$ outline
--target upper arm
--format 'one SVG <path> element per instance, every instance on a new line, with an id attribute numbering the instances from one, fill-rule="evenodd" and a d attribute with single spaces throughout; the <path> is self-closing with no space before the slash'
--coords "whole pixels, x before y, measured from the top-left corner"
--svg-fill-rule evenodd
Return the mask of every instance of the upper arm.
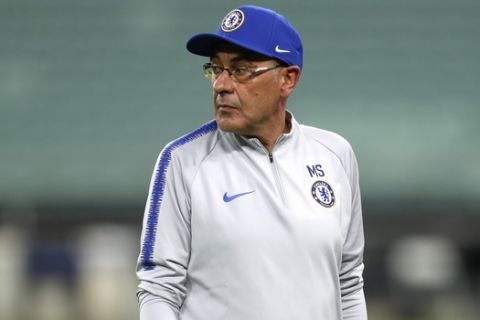
<path id="1" fill-rule="evenodd" d="M 342 300 L 343 319 L 367 319 L 366 307 L 363 289 L 363 274 L 364 266 L 363 262 L 364 240 L 362 209 L 359 182 L 358 165 L 353 151 L 349 148 L 345 165 L 351 188 L 351 210 L 350 210 L 345 240 L 343 245 L 342 254 L 342 260 L 340 274 L 340 280 Z"/>
<path id="2" fill-rule="evenodd" d="M 190 253 L 190 211 L 187 197 L 188 193 L 183 178 L 180 161 L 176 158 L 172 150 L 167 147 L 161 153 L 156 164 L 151 181 L 144 216 L 141 243 L 141 250 L 137 264 L 137 275 L 140 282 L 139 287 L 141 291 L 156 297 L 156 303 L 167 304 L 169 308 L 178 311 L 186 295 L 186 283 L 187 269 Z"/>

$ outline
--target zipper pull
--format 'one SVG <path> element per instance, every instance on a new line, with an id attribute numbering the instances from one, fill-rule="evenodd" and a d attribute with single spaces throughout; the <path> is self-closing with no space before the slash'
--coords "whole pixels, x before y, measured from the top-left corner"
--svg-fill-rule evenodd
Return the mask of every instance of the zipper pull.
<path id="1" fill-rule="evenodd" d="M 272 153 L 269 153 L 269 157 L 270 163 L 273 163 L 274 161 Z"/>

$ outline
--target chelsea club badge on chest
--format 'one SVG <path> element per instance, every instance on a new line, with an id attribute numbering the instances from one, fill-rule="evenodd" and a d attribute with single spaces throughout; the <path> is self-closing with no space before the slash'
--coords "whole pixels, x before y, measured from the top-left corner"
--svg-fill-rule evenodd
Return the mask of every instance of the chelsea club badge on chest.
<path id="1" fill-rule="evenodd" d="M 317 181 L 312 185 L 311 192 L 313 197 L 318 203 L 324 207 L 328 208 L 332 207 L 335 203 L 335 196 L 333 190 L 329 184 L 327 182 L 323 181 Z"/>

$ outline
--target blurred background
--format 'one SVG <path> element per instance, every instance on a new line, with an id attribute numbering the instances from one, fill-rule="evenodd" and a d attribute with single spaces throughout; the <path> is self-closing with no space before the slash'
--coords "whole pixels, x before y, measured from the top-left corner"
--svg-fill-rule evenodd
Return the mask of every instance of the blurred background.
<path id="1" fill-rule="evenodd" d="M 185 42 L 194 33 L 214 30 L 219 19 L 241 3 L 235 1 L 139 0 L 0 0 L 0 320 L 46 319 L 124 320 L 137 318 L 135 267 L 145 200 L 151 173 L 158 153 L 167 142 L 203 124 L 212 117 L 210 85 L 200 70 L 205 59 L 186 53 Z M 366 293 L 370 319 L 480 319 L 480 298 L 480 0 L 309 0 L 301 1 L 258 1 L 254 4 L 270 7 L 285 15 L 303 36 L 305 56 L 304 72 L 298 89 L 288 103 L 299 122 L 338 132 L 349 140 L 356 151 L 360 167 L 366 240 L 365 263 Z"/>

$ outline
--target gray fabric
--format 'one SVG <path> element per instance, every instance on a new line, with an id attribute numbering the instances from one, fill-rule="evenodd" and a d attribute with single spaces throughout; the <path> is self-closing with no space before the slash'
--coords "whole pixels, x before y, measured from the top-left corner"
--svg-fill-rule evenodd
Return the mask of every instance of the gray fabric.
<path id="1" fill-rule="evenodd" d="M 245 138 L 216 129 L 192 139 L 185 139 L 183 144 L 172 149 L 167 146 L 162 152 L 155 170 L 145 211 L 142 248 L 137 267 L 141 320 L 165 319 L 202 320 L 226 319 L 231 320 L 270 320 L 367 319 L 362 277 L 364 240 L 357 164 L 354 153 L 346 140 L 331 132 L 298 124 L 292 116 L 292 131 L 279 138 L 270 157 L 258 140 Z M 154 205 L 152 195 L 160 189 L 154 179 L 166 157 L 161 155 L 168 151 L 172 153 L 166 168 L 162 197 Z M 154 236 L 151 271 L 145 264 L 144 252 L 148 229 Z M 330 186 L 334 199 L 316 200 L 312 191 L 313 185 Z M 153 207 L 160 205 L 154 230 L 149 225 Z"/>

